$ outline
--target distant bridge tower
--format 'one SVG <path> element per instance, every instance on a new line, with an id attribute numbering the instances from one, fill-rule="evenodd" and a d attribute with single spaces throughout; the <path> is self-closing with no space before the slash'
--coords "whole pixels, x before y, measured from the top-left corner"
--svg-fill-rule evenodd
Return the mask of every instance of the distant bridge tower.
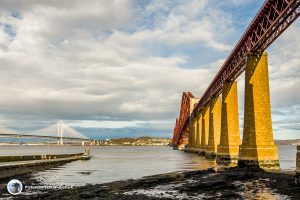
<path id="1" fill-rule="evenodd" d="M 57 138 L 58 136 L 57 144 L 59 145 L 63 145 L 64 144 L 63 141 L 64 129 L 64 125 L 61 121 L 60 123 L 59 121 L 58 125 L 57 129 L 58 127 L 58 131 Z"/>

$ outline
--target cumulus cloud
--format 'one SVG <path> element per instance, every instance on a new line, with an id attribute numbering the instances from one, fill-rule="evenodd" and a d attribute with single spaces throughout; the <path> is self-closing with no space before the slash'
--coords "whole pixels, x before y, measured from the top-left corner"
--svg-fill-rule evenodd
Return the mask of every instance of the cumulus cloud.
<path id="1" fill-rule="evenodd" d="M 3 124 L 27 129 L 50 124 L 61 119 L 65 120 L 77 126 L 85 133 L 93 132 L 93 137 L 97 137 L 97 132 L 116 134 L 115 130 L 130 135 L 130 130 L 137 135 L 138 130 L 147 135 L 153 130 L 156 134 L 167 135 L 172 132 L 174 121 L 179 109 L 182 91 L 192 91 L 197 97 L 201 95 L 225 59 L 237 39 L 231 39 L 245 30 L 236 27 L 238 19 L 234 17 L 234 13 L 227 9 L 224 2 L 203 0 L 157 1 L 150 2 L 123 0 L 89 0 L 84 3 L 78 0 L 60 1 L 41 1 L 37 0 L 23 1 L 0 1 L 0 58 L 1 62 L 0 73 L 0 119 Z M 290 66 L 288 70 L 276 60 L 270 60 L 275 65 L 270 77 L 290 76 L 292 69 L 294 75 L 300 71 L 296 68 L 299 56 L 295 53 L 286 58 Z M 283 90 L 287 93 L 297 87 L 298 83 L 293 81 L 272 91 L 275 95 Z M 283 37 L 289 40 L 291 34 L 297 40 L 297 26 L 291 28 L 290 35 Z M 251 0 L 241 4 L 231 0 L 232 6 L 247 6 Z M 285 49 L 286 40 L 277 45 Z M 252 14 L 248 13 L 244 17 L 251 18 Z M 278 98 L 278 105 L 285 101 Z M 297 95 L 290 99 L 298 99 Z M 290 101 L 285 105 L 291 105 Z"/>

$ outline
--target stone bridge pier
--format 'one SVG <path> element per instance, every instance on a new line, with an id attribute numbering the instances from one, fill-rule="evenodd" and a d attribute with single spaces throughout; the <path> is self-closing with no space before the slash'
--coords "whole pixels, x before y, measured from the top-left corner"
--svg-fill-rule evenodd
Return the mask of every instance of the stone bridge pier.
<path id="1" fill-rule="evenodd" d="M 268 66 L 268 55 L 266 52 L 260 53 L 252 53 L 246 55 L 245 74 L 245 93 L 244 116 L 244 127 L 242 144 L 240 141 L 237 81 L 225 81 L 222 86 L 221 95 L 217 96 L 211 97 L 209 102 L 196 111 L 192 112 L 194 106 L 199 99 L 190 97 L 190 107 L 189 122 L 183 130 L 179 140 L 178 149 L 183 149 L 188 152 L 196 152 L 208 158 L 216 158 L 218 164 L 224 164 L 237 163 L 239 167 L 257 167 L 265 169 L 279 169 L 279 165 L 277 147 L 274 142 L 272 126 L 270 100 Z"/>
<path id="2" fill-rule="evenodd" d="M 238 163 L 238 167 L 258 167 L 266 169 L 279 169 L 279 165 L 277 147 L 274 142 L 273 136 L 270 101 L 268 66 L 268 55 L 265 51 L 264 53 L 248 53 L 245 70 L 245 94 L 244 117 L 244 128 L 242 144 L 240 145 Z"/>
<path id="3" fill-rule="evenodd" d="M 225 81 L 222 91 L 222 100 L 221 123 L 221 127 L 220 142 L 217 148 L 217 163 L 237 163 L 239 151 L 240 139 L 239 121 L 238 106 L 238 102 L 237 83 L 236 81 L 232 82 L 228 81 Z"/>
<path id="4" fill-rule="evenodd" d="M 209 112 L 210 108 L 208 107 L 203 107 L 202 110 L 201 115 L 201 119 L 202 119 L 200 123 L 201 123 L 200 127 L 198 128 L 200 129 L 199 132 L 201 131 L 201 137 L 200 144 L 199 155 L 205 155 L 206 150 L 208 142 L 209 128 Z"/>
<path id="5" fill-rule="evenodd" d="M 216 158 L 218 163 L 234 163 L 241 167 L 252 167 L 273 170 L 279 170 L 278 151 L 277 147 L 274 142 L 272 125 L 269 82 L 268 63 L 268 55 L 265 51 L 296 19 L 300 16 L 299 11 L 299 0 L 282 1 L 266 0 L 253 19 L 242 36 L 229 55 L 201 97 L 195 101 L 193 101 L 194 96 L 189 92 L 184 92 L 180 109 L 179 122 L 175 124 L 174 132 L 175 146 L 180 146 L 182 141 L 178 139 L 185 136 L 186 124 L 189 124 L 191 137 L 189 137 L 189 143 L 185 148 L 193 148 L 193 152 L 196 152 L 208 158 Z M 238 105 L 237 83 L 235 80 L 245 71 L 245 82 L 243 130 L 243 135 L 240 134 Z M 299 154 L 297 157 L 297 177 L 299 177 Z M 242 136 L 242 142 L 240 138 Z"/>
<path id="6" fill-rule="evenodd" d="M 208 143 L 206 147 L 205 153 L 205 157 L 208 158 L 215 158 L 217 154 L 217 146 L 220 142 L 221 119 L 221 97 L 216 97 L 211 99 L 209 110 L 209 128 Z"/>

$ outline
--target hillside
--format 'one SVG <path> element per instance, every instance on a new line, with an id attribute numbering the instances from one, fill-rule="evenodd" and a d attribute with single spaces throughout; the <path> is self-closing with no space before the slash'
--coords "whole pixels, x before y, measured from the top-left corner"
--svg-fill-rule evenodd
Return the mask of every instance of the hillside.
<path id="1" fill-rule="evenodd" d="M 275 140 L 275 143 L 279 145 L 300 145 L 300 139 L 295 139 L 291 140 Z"/>
<path id="2" fill-rule="evenodd" d="M 140 137 L 138 138 L 119 138 L 113 139 L 99 140 L 95 140 L 91 142 L 91 145 L 100 146 L 165 146 L 170 144 L 171 143 L 171 139 L 169 138 L 165 138 L 147 137 Z"/>

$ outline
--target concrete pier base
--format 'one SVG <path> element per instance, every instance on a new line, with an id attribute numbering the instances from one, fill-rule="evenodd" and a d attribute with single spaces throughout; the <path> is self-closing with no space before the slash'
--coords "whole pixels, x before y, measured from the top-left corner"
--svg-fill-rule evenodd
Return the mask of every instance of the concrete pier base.
<path id="1" fill-rule="evenodd" d="M 178 145 L 176 150 L 178 150 L 183 151 L 185 148 L 185 144 L 181 144 L 179 145 Z"/>
<path id="2" fill-rule="evenodd" d="M 210 159 L 215 159 L 217 155 L 215 151 L 206 151 L 205 154 L 205 158 Z"/>
<path id="3" fill-rule="evenodd" d="M 198 155 L 203 156 L 205 156 L 206 150 L 204 149 L 199 149 L 198 154 Z"/>
<path id="4" fill-rule="evenodd" d="M 248 145 L 250 146 L 241 146 L 240 151 L 240 155 L 238 162 L 238 166 L 240 167 L 257 168 L 261 168 L 267 170 L 279 170 L 280 166 L 278 158 L 277 146 L 275 145 L 252 146 Z"/>
<path id="5" fill-rule="evenodd" d="M 233 146 L 227 147 L 229 146 L 223 147 L 225 146 L 218 146 L 218 153 L 216 159 L 218 160 L 216 160 L 218 164 L 226 164 L 224 165 L 233 164 L 237 164 L 238 162 L 238 157 L 239 147 L 237 146 Z"/>
<path id="6" fill-rule="evenodd" d="M 194 148 L 186 148 L 185 147 L 184 152 L 189 153 L 194 153 L 198 154 L 199 150 L 200 149 Z"/>
<path id="7" fill-rule="evenodd" d="M 239 158 L 238 163 L 238 167 L 242 168 L 246 167 L 247 168 L 251 168 L 256 169 L 254 168 L 259 168 L 267 170 L 276 170 L 276 171 L 280 169 L 280 165 L 278 160 L 256 160 L 252 159 L 246 160 L 240 160 Z"/>

